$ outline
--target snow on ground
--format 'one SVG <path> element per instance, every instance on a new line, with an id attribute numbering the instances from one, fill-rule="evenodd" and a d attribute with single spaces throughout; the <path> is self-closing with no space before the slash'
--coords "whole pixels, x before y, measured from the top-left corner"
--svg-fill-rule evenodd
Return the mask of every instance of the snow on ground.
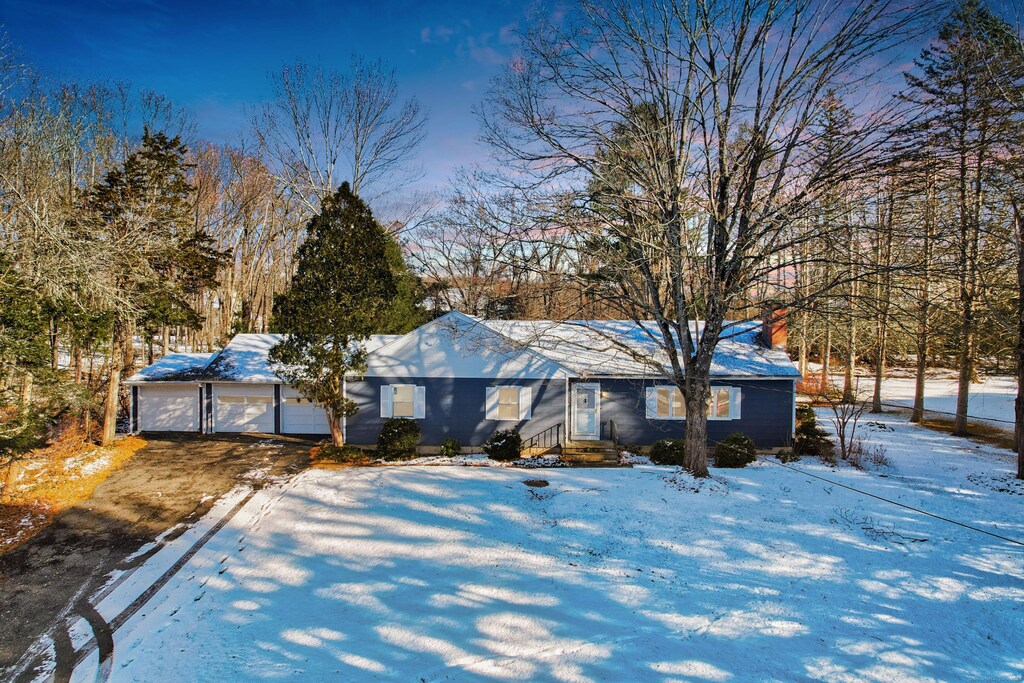
<path id="1" fill-rule="evenodd" d="M 997 376 L 986 378 L 982 382 L 970 384 L 968 415 L 976 419 L 994 422 L 1012 430 L 1014 416 L 1014 402 L 1017 391 L 1017 383 L 1014 377 Z M 927 379 L 926 384 L 925 409 L 945 413 L 945 417 L 951 418 L 955 414 L 958 387 L 956 379 Z M 915 379 L 891 377 L 883 380 L 882 385 L 883 401 L 912 408 L 915 392 Z M 860 391 L 870 394 L 874 386 L 873 378 L 860 378 Z"/>
<path id="2" fill-rule="evenodd" d="M 387 462 L 388 466 L 454 466 L 477 467 L 515 468 L 522 469 L 564 467 L 568 466 L 556 455 L 552 456 L 531 456 L 511 461 L 501 461 L 492 459 L 482 453 L 465 453 L 453 456 L 436 455 L 419 457 L 404 461 Z"/>
<path id="3" fill-rule="evenodd" d="M 973 419 L 992 422 L 996 426 L 1012 429 L 1014 418 L 1014 402 L 1017 391 L 1016 378 L 1008 376 L 992 376 L 970 385 L 968 407 L 968 415 Z M 958 383 L 955 372 L 938 370 L 928 374 L 925 385 L 925 409 L 941 413 L 940 417 L 952 418 L 955 414 L 958 388 Z M 883 380 L 882 389 L 883 401 L 894 405 L 912 407 L 915 393 L 915 379 L 913 370 L 895 369 Z M 859 396 L 871 397 L 874 387 L 874 376 L 859 376 L 854 379 Z M 843 375 L 833 375 L 832 379 L 837 387 L 842 387 Z M 820 365 L 811 363 L 809 368 L 813 372 L 820 372 Z"/>
<path id="4" fill-rule="evenodd" d="M 112 680 L 245 680 L 306 678 L 312 680 L 696 680 L 1021 680 L 1024 669 L 1024 548 L 912 512 L 765 461 L 743 470 L 715 470 L 712 480 L 697 481 L 673 468 L 519 470 L 469 467 L 388 467 L 307 471 L 283 488 L 263 489 L 117 634 Z M 884 444 L 893 465 L 878 472 L 829 467 L 804 459 L 799 469 L 1013 538 L 1024 539 L 1024 488 L 1010 479 L 1010 455 L 909 424 L 889 414 L 861 426 L 866 445 Z M 523 485 L 526 479 L 546 479 L 546 488 Z M 96 668 L 75 673 L 87 681 Z"/>

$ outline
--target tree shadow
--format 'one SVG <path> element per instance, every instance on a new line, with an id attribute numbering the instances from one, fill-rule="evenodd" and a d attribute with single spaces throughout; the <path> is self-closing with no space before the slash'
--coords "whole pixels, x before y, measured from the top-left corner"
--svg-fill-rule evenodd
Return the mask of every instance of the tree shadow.
<path id="1" fill-rule="evenodd" d="M 810 505 L 795 493 L 775 494 L 780 486 L 800 488 L 798 474 L 754 470 L 729 479 L 728 493 L 695 495 L 672 487 L 661 470 L 552 471 L 545 475 L 552 485 L 538 492 L 522 485 L 523 472 L 407 467 L 306 473 L 301 484 L 268 499 L 224 529 L 147 608 L 148 618 L 127 624 L 117 643 L 122 675 L 134 678 L 254 678 L 301 677 L 490 680 L 742 680 L 750 678 L 955 678 L 1020 675 L 1021 636 L 1013 625 L 1024 601 L 1021 554 L 941 530 L 934 522 L 898 512 L 868 510 L 878 523 L 930 538 L 924 547 L 901 547 L 834 519 L 834 509 L 861 504 L 855 494 L 836 490 L 822 504 Z"/>

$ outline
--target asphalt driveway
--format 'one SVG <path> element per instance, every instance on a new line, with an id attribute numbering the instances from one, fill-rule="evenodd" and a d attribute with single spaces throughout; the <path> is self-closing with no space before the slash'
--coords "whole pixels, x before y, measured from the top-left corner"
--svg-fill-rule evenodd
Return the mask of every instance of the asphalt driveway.
<path id="1" fill-rule="evenodd" d="M 25 651 L 54 625 L 77 611 L 76 603 L 102 587 L 111 571 L 128 569 L 146 560 L 150 553 L 127 559 L 140 548 L 162 534 L 169 541 L 207 513 L 215 501 L 237 485 L 248 484 L 255 488 L 296 474 L 308 465 L 311 442 L 295 439 L 282 440 L 242 435 L 214 435 L 206 436 L 162 435 L 147 437 L 148 445 L 96 489 L 90 500 L 69 509 L 33 539 L 0 558 L 0 655 L 0 678 L 11 679 Z"/>

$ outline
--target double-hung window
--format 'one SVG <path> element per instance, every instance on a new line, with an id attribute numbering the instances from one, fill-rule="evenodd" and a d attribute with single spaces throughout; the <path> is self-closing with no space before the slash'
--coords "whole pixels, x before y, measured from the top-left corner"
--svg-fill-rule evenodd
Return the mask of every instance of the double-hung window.
<path id="1" fill-rule="evenodd" d="M 381 387 L 380 406 L 380 414 L 382 418 L 391 418 L 389 417 L 420 419 L 425 418 L 425 387 L 421 386 L 404 385 L 385 385 Z"/>
<path id="2" fill-rule="evenodd" d="M 652 419 L 667 420 L 680 420 L 685 419 L 685 404 L 680 390 L 673 386 L 661 386 L 647 388 L 647 417 Z"/>
<path id="3" fill-rule="evenodd" d="M 735 420 L 741 418 L 741 402 L 742 392 L 740 387 L 720 387 L 712 386 L 707 411 L 708 420 Z"/>
<path id="4" fill-rule="evenodd" d="M 532 412 L 532 388 L 525 386 L 496 386 L 487 388 L 485 398 L 486 418 L 491 420 L 516 421 L 530 419 Z"/>
<path id="5" fill-rule="evenodd" d="M 736 419 L 733 415 L 732 398 L 732 390 L 728 387 L 712 387 L 707 412 L 708 420 L 723 420 Z M 738 400 L 736 411 L 738 418 Z"/>
<path id="6" fill-rule="evenodd" d="M 686 416 L 685 404 L 681 391 L 673 386 L 647 387 L 646 394 L 646 415 L 648 419 L 665 420 L 684 420 Z M 706 414 L 709 420 L 730 420 L 739 419 L 741 415 L 741 400 L 742 392 L 739 387 L 730 387 L 712 386 Z"/>

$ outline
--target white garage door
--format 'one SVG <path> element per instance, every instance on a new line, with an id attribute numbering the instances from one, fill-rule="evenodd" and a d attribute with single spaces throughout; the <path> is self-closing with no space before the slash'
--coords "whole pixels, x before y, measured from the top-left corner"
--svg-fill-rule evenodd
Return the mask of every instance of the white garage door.
<path id="1" fill-rule="evenodd" d="M 214 427 L 216 432 L 251 432 L 274 433 L 274 391 L 272 386 L 214 385 Z"/>
<path id="2" fill-rule="evenodd" d="M 297 391 L 288 387 L 282 387 L 282 432 L 292 434 L 329 434 L 330 432 L 325 410 L 322 406 L 302 397 Z"/>
<path id="3" fill-rule="evenodd" d="M 199 412 L 200 406 L 199 387 L 194 385 L 166 385 L 162 386 L 140 386 L 138 396 L 138 408 L 139 430 L 146 431 L 198 432 L 199 428 Z"/>

